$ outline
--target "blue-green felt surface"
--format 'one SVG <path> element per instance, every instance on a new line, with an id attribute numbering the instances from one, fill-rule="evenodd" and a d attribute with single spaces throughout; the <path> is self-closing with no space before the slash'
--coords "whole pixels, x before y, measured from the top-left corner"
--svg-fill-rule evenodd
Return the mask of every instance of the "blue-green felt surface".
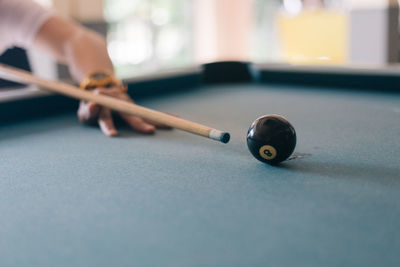
<path id="1" fill-rule="evenodd" d="M 326 266 L 400 266 L 400 96 L 395 94 L 363 93 L 359 91 L 327 90 L 322 91 L 290 87 L 242 84 L 238 85 L 200 88 L 190 92 L 141 101 L 142 105 L 177 114 L 188 119 L 231 132 L 232 140 L 226 145 L 175 130 L 158 132 L 153 136 L 145 136 L 123 129 L 119 138 L 105 138 L 97 128 L 80 126 L 74 114 L 59 115 L 0 127 L 0 266 Z M 259 116 L 274 112 L 287 117 L 297 130 L 298 142 L 296 153 L 308 156 L 288 161 L 277 168 L 265 165 L 253 159 L 246 147 L 245 136 L 250 123 Z"/>

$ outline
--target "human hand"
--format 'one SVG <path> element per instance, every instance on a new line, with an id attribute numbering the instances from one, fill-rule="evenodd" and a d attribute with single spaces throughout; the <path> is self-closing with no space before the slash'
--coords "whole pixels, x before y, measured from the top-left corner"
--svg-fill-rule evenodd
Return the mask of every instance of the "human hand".
<path id="1" fill-rule="evenodd" d="M 80 121 L 85 124 L 98 124 L 102 132 L 107 136 L 114 136 L 118 135 L 118 131 L 115 127 L 113 119 L 113 112 L 108 108 L 103 107 L 93 102 L 81 101 L 79 107 L 77 114 Z M 134 116 L 121 113 L 117 114 L 132 128 L 137 131 L 141 133 L 147 134 L 151 134 L 155 132 L 156 128 L 167 129 L 171 127 L 157 123 L 153 122 Z M 110 96 L 127 102 L 134 103 L 128 94 L 117 87 L 111 88 L 98 88 L 92 91 L 95 94 L 100 94 Z"/>

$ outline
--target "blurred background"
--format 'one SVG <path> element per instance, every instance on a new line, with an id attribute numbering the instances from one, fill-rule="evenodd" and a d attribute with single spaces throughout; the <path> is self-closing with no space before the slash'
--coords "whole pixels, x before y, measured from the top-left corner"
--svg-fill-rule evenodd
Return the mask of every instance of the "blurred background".
<path id="1" fill-rule="evenodd" d="M 176 68 L 218 60 L 242 60 L 260 63 L 274 63 L 308 65 L 326 65 L 378 67 L 397 63 L 399 59 L 399 17 L 398 0 L 168 0 L 36 0 L 44 5 L 54 8 L 58 12 L 75 19 L 107 36 L 109 52 L 116 67 L 118 75 L 123 77 L 139 75 L 163 69 Z M 31 52 L 30 56 L 35 72 L 42 72 L 44 76 L 64 75 L 65 71 L 59 65 L 55 74 L 53 62 L 37 52 Z"/>

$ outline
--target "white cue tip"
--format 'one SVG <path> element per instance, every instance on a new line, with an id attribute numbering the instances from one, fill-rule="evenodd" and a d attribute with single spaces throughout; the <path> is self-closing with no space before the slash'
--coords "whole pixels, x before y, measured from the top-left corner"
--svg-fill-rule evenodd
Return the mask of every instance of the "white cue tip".
<path id="1" fill-rule="evenodd" d="M 215 129 L 211 129 L 209 133 L 209 138 L 214 140 L 219 141 L 223 143 L 228 143 L 230 139 L 230 134 L 227 132 L 223 132 Z"/>

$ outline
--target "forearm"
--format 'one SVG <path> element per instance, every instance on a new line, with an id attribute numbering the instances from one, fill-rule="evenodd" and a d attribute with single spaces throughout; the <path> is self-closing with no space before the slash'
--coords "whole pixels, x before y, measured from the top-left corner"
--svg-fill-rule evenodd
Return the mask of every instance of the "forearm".
<path id="1" fill-rule="evenodd" d="M 80 81 L 89 73 L 100 70 L 105 71 L 113 71 L 113 66 L 108 54 L 105 39 L 101 36 L 67 19 L 59 17 L 54 17 L 45 23 L 39 31 L 35 40 L 35 46 L 51 54 L 59 60 L 59 61 L 68 65 L 75 80 Z"/>
<path id="2" fill-rule="evenodd" d="M 69 66 L 71 73 L 77 82 L 81 82 L 84 77 L 89 74 L 98 71 L 102 71 L 113 72 L 113 66 L 106 49 L 106 43 L 103 37 L 87 29 L 70 20 L 56 16 L 48 20 L 40 29 L 35 38 L 34 45 L 52 55 L 60 61 L 65 63 Z M 113 120 L 112 111 L 93 102 L 80 101 L 78 112 L 78 116 L 81 122 L 86 123 L 91 123 L 96 121 L 105 135 L 110 136 L 116 136 L 118 133 L 114 125 Z M 138 117 L 120 113 L 120 117 L 124 119 L 132 128 L 140 132 L 150 134 L 154 132 L 155 126 L 165 128 L 165 126 L 148 122 Z M 133 101 L 127 93 L 118 86 L 110 87 L 106 88 L 97 88 L 95 92 L 132 103 Z"/>

